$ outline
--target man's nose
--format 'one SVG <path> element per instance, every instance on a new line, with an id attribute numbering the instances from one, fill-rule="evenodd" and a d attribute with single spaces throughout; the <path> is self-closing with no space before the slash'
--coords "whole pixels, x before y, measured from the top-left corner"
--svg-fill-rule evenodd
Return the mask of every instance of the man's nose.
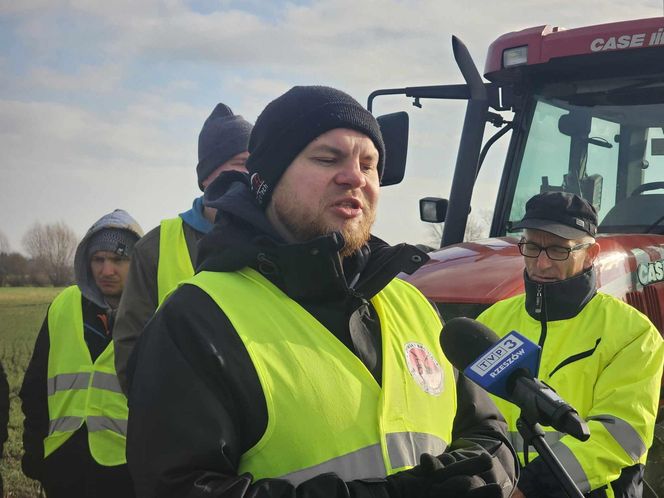
<path id="1" fill-rule="evenodd" d="M 343 185 L 347 185 L 351 188 L 362 188 L 366 183 L 366 178 L 362 171 L 362 168 L 359 159 L 355 158 L 348 158 L 343 164 L 336 176 L 336 182 Z"/>
<path id="2" fill-rule="evenodd" d="M 115 265 L 113 262 L 109 261 L 105 261 L 102 267 L 102 275 L 112 275 L 115 271 Z"/>
<path id="3" fill-rule="evenodd" d="M 539 268 L 547 268 L 551 266 L 552 265 L 552 261 L 551 260 L 546 253 L 546 252 L 543 248 L 538 256 L 536 261 L 538 269 Z"/>

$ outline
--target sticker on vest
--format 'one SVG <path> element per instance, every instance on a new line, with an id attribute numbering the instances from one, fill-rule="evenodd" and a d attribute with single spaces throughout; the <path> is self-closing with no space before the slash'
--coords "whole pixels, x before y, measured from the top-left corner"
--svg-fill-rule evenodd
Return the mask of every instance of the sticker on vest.
<path id="1" fill-rule="evenodd" d="M 405 343 L 405 355 L 408 368 L 413 378 L 417 383 L 426 393 L 437 396 L 442 392 L 443 386 L 443 372 L 439 364 L 428 349 L 424 345 L 414 342 Z"/>

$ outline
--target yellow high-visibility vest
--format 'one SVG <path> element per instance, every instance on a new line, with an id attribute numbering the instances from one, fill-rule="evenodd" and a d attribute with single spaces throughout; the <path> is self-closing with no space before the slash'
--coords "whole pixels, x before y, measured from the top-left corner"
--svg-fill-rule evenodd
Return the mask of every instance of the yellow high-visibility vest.
<path id="1" fill-rule="evenodd" d="M 285 479 L 296 485 L 316 475 L 332 471 L 345 480 L 382 477 L 418 464 L 421 453 L 441 454 L 450 442 L 457 404 L 454 371 L 440 349 L 439 338 L 441 323 L 430 303 L 411 285 L 397 278 L 371 300 L 381 323 L 383 373 L 381 387 L 361 361 L 328 330 L 303 308 L 256 271 L 246 268 L 232 273 L 202 272 L 185 282 L 200 287 L 218 304 L 233 325 L 245 345 L 258 374 L 267 404 L 268 420 L 267 429 L 259 441 L 240 458 L 239 473 L 250 472 L 255 480 L 269 477 Z"/>
<path id="2" fill-rule="evenodd" d="M 647 449 L 652 444 L 664 358 L 664 344 L 654 325 L 642 314 L 622 301 L 598 292 L 577 316 L 567 319 L 546 322 L 546 334 L 537 377 L 550 386 L 587 420 L 591 436 L 585 443 L 544 426 L 545 438 L 583 494 L 607 484 L 606 492 L 611 498 L 614 494 L 610 483 L 618 478 L 623 468 L 646 462 Z M 494 304 L 477 318 L 501 336 L 514 330 L 538 344 L 543 324 L 526 313 L 524 294 Z M 507 421 L 513 445 L 524 464 L 523 441 L 515 427 L 520 412 L 518 407 L 497 397 L 491 396 Z M 528 454 L 531 461 L 538 455 L 531 446 Z"/>
<path id="3" fill-rule="evenodd" d="M 178 217 L 170 219 L 162 220 L 160 226 L 160 234 L 159 255 L 157 273 L 158 304 L 161 304 L 165 298 L 177 285 L 181 281 L 194 276 L 194 270 L 189 252 L 184 235 L 182 218 Z"/>
<path id="4" fill-rule="evenodd" d="M 76 286 L 71 286 L 58 295 L 49 308 L 48 317 L 49 339 L 50 343 L 47 376 L 47 386 L 49 421 L 49 430 L 44 442 L 44 456 L 49 456 L 67 440 L 85 423 L 88 431 L 88 441 L 91 454 L 100 465 L 114 466 L 126 463 L 125 449 L 128 412 L 126 398 L 122 392 L 115 372 L 113 342 L 109 344 L 94 363 L 91 358 L 84 336 L 80 289 Z"/>

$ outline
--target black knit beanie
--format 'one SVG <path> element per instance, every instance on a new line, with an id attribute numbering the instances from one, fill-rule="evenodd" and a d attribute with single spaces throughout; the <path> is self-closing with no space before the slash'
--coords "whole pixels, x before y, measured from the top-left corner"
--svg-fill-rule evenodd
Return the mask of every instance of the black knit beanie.
<path id="1" fill-rule="evenodd" d="M 385 147 L 378 123 L 372 114 L 348 94 L 330 87 L 320 86 L 296 86 L 267 105 L 258 118 L 250 136 L 248 148 L 250 155 L 246 165 L 251 177 L 252 189 L 259 204 L 265 207 L 269 201 L 272 191 L 285 171 L 295 158 L 310 142 L 327 131 L 338 128 L 346 128 L 358 131 L 368 136 L 373 142 L 379 153 L 378 173 L 382 175 L 385 158 Z"/>
<path id="2" fill-rule="evenodd" d="M 198 148 L 198 155 L 199 161 L 196 169 L 197 173 L 199 188 L 204 191 L 202 182 L 221 165 L 239 153 L 246 152 L 252 125 L 239 115 L 234 115 L 231 109 L 223 103 L 219 103 L 204 123 L 199 135 Z"/>

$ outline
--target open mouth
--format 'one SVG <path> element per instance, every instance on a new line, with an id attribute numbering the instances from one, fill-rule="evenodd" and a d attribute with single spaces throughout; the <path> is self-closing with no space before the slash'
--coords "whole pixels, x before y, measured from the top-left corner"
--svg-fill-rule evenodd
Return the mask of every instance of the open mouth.
<path id="1" fill-rule="evenodd" d="M 351 197 L 347 197 L 336 202 L 332 206 L 332 210 L 339 216 L 346 219 L 353 219 L 358 217 L 362 215 L 362 204 L 360 200 Z"/>
<path id="2" fill-rule="evenodd" d="M 348 208 L 354 210 L 361 210 L 362 206 L 361 202 L 355 198 L 346 198 L 342 200 L 335 203 L 334 207 Z"/>

